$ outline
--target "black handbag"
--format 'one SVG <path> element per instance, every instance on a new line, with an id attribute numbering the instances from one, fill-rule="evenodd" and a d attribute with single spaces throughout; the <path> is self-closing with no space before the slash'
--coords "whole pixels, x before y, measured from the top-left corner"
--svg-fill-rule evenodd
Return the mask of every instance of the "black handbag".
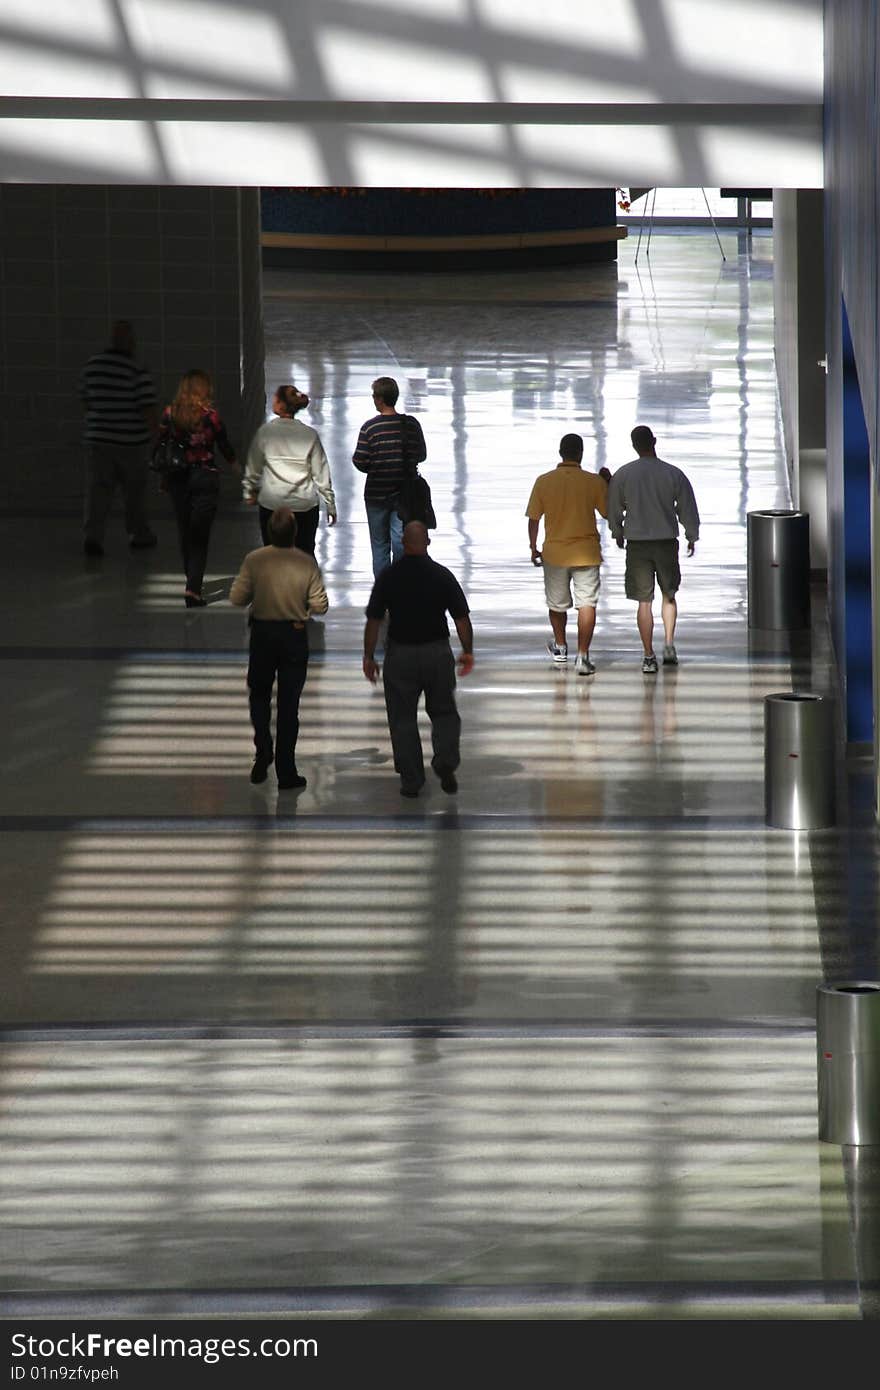
<path id="1" fill-rule="evenodd" d="M 432 504 L 430 488 L 426 480 L 417 473 L 403 480 L 397 499 L 397 514 L 403 525 L 411 521 L 419 521 L 429 529 L 435 529 L 437 525 L 436 517 Z"/>
<path id="2" fill-rule="evenodd" d="M 430 488 L 426 479 L 419 474 L 417 464 L 409 462 L 407 455 L 406 426 L 407 416 L 403 415 L 401 419 L 401 445 L 403 464 L 406 471 L 398 492 L 396 502 L 397 515 L 403 525 L 411 521 L 419 521 L 429 529 L 436 529 L 437 523 L 432 501 Z"/>
<path id="3" fill-rule="evenodd" d="M 184 471 L 189 466 L 186 454 L 186 445 L 169 432 L 158 439 L 152 451 L 150 462 L 150 468 L 155 472 L 164 476 Z"/>

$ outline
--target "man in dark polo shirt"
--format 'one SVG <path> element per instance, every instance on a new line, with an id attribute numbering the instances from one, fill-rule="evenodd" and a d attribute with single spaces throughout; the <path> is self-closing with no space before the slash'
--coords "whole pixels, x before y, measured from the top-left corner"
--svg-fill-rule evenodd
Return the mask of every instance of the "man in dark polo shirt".
<path id="1" fill-rule="evenodd" d="M 466 597 L 452 573 L 428 557 L 428 531 L 421 522 L 409 522 L 403 530 L 403 557 L 383 570 L 377 578 L 366 610 L 363 667 L 365 677 L 375 684 L 380 673 L 374 655 L 382 621 L 387 612 L 389 619 L 384 666 L 384 691 L 396 771 L 401 775 L 401 796 L 416 798 L 425 782 L 423 755 L 417 720 L 419 697 L 424 693 L 426 710 L 432 726 L 433 768 L 445 793 L 454 794 L 458 788 L 455 772 L 459 764 L 460 719 L 454 697 L 456 667 L 449 641 L 446 613 L 453 617 L 462 647 L 457 672 L 464 677 L 473 669 L 473 634 Z"/>

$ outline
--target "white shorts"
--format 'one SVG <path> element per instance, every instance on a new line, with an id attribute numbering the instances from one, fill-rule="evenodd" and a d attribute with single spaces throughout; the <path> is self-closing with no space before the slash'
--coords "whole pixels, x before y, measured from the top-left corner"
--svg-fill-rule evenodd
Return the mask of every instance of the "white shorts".
<path id="1" fill-rule="evenodd" d="M 557 566 L 544 564 L 543 569 L 546 600 L 549 609 L 560 612 L 569 610 L 573 606 L 577 608 L 588 606 L 596 607 L 600 588 L 599 565 L 574 567 Z"/>

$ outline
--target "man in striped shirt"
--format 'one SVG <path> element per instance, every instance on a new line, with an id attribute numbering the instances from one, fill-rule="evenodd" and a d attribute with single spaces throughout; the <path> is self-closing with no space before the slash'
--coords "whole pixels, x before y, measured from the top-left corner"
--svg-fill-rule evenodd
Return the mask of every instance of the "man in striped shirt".
<path id="1" fill-rule="evenodd" d="M 354 467 L 367 475 L 364 494 L 372 553 L 374 578 L 389 564 L 403 557 L 402 522 L 397 514 L 397 499 L 403 479 L 413 466 L 426 458 L 426 445 L 420 425 L 414 417 L 396 412 L 399 390 L 397 382 L 391 377 L 380 377 L 372 383 L 373 400 L 378 413 L 362 425 L 353 457 Z"/>
<path id="2" fill-rule="evenodd" d="M 148 373 L 134 361 L 135 337 L 131 323 L 119 320 L 113 326 L 110 346 L 87 361 L 80 378 L 80 395 L 86 409 L 84 437 L 86 458 L 85 553 L 91 556 L 102 556 L 105 526 L 117 485 L 121 486 L 124 500 L 126 528 L 132 548 L 153 547 L 157 539 L 147 521 L 145 502 L 150 446 L 158 425 L 156 392 Z"/>

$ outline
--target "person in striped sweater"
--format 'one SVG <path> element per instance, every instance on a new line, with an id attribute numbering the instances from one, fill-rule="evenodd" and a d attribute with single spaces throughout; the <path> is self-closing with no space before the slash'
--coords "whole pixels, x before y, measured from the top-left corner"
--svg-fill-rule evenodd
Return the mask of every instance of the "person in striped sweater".
<path id="1" fill-rule="evenodd" d="M 157 396 L 149 374 L 135 362 L 135 333 L 129 321 L 118 321 L 113 325 L 110 346 L 88 360 L 80 375 L 79 392 L 85 408 L 84 442 L 86 459 L 86 487 L 83 548 L 88 556 L 102 557 L 106 524 L 117 486 L 121 486 L 124 502 L 126 528 L 132 548 L 146 548 L 156 545 L 156 537 L 148 523 L 145 504 L 150 446 L 157 427 Z"/>
<path id="2" fill-rule="evenodd" d="M 396 380 L 390 377 L 379 377 L 372 384 L 373 400 L 378 413 L 362 424 L 352 460 L 355 468 L 367 475 L 364 494 L 371 545 L 374 579 L 388 564 L 403 557 L 403 524 L 397 513 L 397 499 L 403 479 L 413 466 L 426 458 L 426 445 L 420 424 L 414 417 L 400 414 L 395 410 L 400 391 Z"/>

